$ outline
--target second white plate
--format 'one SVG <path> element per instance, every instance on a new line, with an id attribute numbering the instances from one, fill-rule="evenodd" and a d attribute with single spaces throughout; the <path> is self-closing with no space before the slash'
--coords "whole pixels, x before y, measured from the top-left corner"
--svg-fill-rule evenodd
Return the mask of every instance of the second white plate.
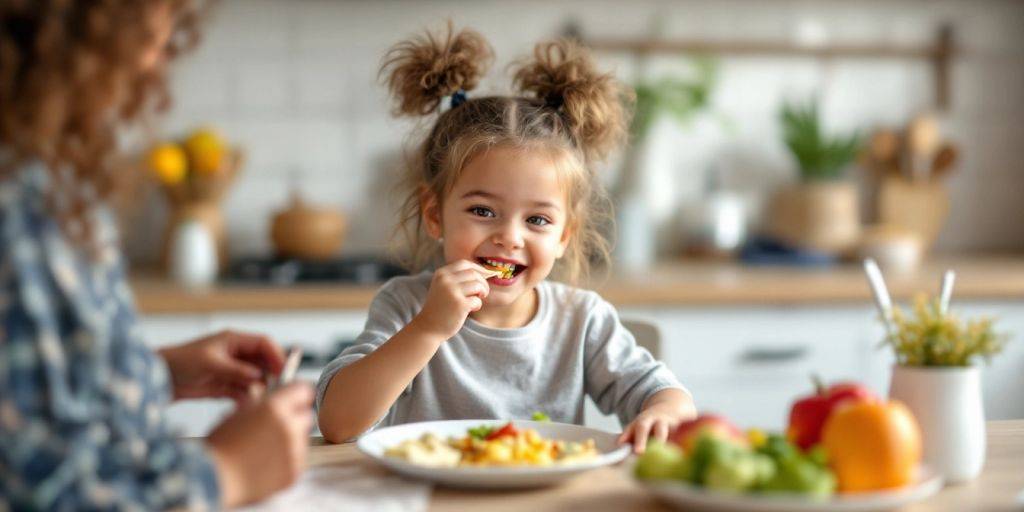
<path id="1" fill-rule="evenodd" d="M 921 468 L 914 484 L 898 489 L 882 491 L 832 495 L 830 499 L 816 500 L 796 495 L 771 496 L 748 494 L 728 494 L 673 481 L 637 481 L 663 502 L 674 505 L 683 510 L 695 510 L 721 512 L 873 512 L 893 509 L 922 500 L 936 493 L 942 488 L 943 478 L 926 468 Z"/>

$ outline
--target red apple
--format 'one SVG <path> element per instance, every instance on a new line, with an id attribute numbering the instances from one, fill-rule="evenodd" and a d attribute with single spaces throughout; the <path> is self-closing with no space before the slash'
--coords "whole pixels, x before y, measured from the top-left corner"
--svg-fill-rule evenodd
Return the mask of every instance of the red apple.
<path id="1" fill-rule="evenodd" d="M 735 426 L 722 416 L 711 414 L 702 414 L 696 418 L 680 423 L 669 437 L 670 441 L 681 447 L 685 452 L 689 453 L 699 436 L 704 433 L 746 445 L 746 439 L 741 430 Z"/>
<path id="2" fill-rule="evenodd" d="M 789 423 L 786 433 L 789 440 L 803 450 L 807 450 L 820 442 L 823 426 L 834 409 L 840 404 L 848 401 L 877 400 L 876 396 L 869 390 L 861 384 L 851 382 L 834 384 L 826 389 L 821 381 L 815 377 L 815 394 L 800 398 L 792 405 L 789 417 Z"/>

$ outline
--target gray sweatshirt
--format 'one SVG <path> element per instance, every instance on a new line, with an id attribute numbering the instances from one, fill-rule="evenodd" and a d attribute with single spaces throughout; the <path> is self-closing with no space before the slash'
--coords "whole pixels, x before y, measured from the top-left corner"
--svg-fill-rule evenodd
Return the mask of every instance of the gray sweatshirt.
<path id="1" fill-rule="evenodd" d="M 375 427 L 422 421 L 465 419 L 527 419 L 536 411 L 545 412 L 553 421 L 578 424 L 583 423 L 584 395 L 589 395 L 604 414 L 615 413 L 624 426 L 636 416 L 647 398 L 665 388 L 685 389 L 663 363 L 656 361 L 647 350 L 637 345 L 632 334 L 623 327 L 613 306 L 594 293 L 546 280 L 537 286 L 539 302 L 537 314 L 526 326 L 510 329 L 490 328 L 468 317 L 461 331 L 441 345 L 427 365 L 415 377 Z M 410 322 L 424 305 L 433 272 L 424 272 L 417 275 L 394 278 L 385 284 L 372 302 L 365 328 L 354 343 L 326 366 L 317 384 L 316 406 L 319 411 L 327 387 L 336 372 L 372 352 Z"/>

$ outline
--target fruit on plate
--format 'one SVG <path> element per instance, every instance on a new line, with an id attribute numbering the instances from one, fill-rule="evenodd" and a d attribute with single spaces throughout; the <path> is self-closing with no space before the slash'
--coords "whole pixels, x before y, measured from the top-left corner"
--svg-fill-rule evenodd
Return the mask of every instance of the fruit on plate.
<path id="1" fill-rule="evenodd" d="M 691 480 L 710 489 L 733 493 L 737 493 L 753 490 L 775 473 L 775 465 L 770 458 L 732 440 L 714 436 L 706 432 L 697 439 L 693 452 L 691 464 Z"/>
<path id="2" fill-rule="evenodd" d="M 897 401 L 876 401 L 848 402 L 839 406 L 829 417 L 825 424 L 822 435 L 822 446 L 828 454 L 829 464 L 838 478 L 839 488 L 841 492 L 857 492 L 900 487 L 911 483 L 922 455 L 921 433 L 915 418 L 905 405 Z"/>
<path id="3" fill-rule="evenodd" d="M 670 436 L 670 441 L 678 445 L 687 453 L 691 453 L 698 438 L 704 433 L 717 437 L 745 446 L 748 442 L 743 432 L 723 417 L 712 414 L 702 414 L 696 418 L 680 423 Z"/>
<path id="4" fill-rule="evenodd" d="M 687 480 L 690 473 L 689 460 L 677 445 L 665 443 L 655 440 L 651 440 L 642 457 L 638 459 L 635 468 L 635 473 L 638 478 L 650 480 L 666 479 L 673 480 Z"/>
<path id="5" fill-rule="evenodd" d="M 831 412 L 840 404 L 849 400 L 872 400 L 876 399 L 875 395 L 865 387 L 856 383 L 838 383 L 826 388 L 819 378 L 815 377 L 814 382 L 816 390 L 814 394 L 798 399 L 791 407 L 787 432 L 787 437 L 796 445 L 804 450 L 808 450 L 820 442 L 822 429 Z"/>
<path id="6" fill-rule="evenodd" d="M 778 434 L 765 435 L 764 442 L 756 449 L 717 434 L 712 430 L 704 430 L 696 436 L 691 452 L 685 452 L 676 444 L 653 441 L 645 453 L 638 458 L 635 468 L 636 477 L 643 480 L 663 480 L 683 482 L 716 491 L 734 494 L 738 493 L 779 492 L 800 494 L 816 497 L 828 496 L 834 491 L 836 479 L 821 456 L 821 449 L 807 455 Z"/>
<path id="7" fill-rule="evenodd" d="M 821 498 L 829 496 L 836 490 L 836 476 L 828 469 L 825 452 L 818 447 L 806 454 L 781 435 L 774 434 L 769 436 L 758 451 L 770 457 L 774 464 L 774 473 L 761 484 L 760 489 L 766 492 L 782 492 L 803 494 Z"/>

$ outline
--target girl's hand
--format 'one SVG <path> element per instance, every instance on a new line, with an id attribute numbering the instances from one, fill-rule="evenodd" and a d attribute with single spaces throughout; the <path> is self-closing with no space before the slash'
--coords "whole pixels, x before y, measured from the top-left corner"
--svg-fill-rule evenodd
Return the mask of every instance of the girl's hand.
<path id="1" fill-rule="evenodd" d="M 304 467 L 308 450 L 312 420 L 313 388 L 307 383 L 292 383 L 270 394 L 266 399 L 239 409 L 212 431 L 205 442 L 216 465 L 222 497 L 222 506 L 226 508 L 257 501 L 294 483 Z"/>
<path id="2" fill-rule="evenodd" d="M 648 439 L 652 437 L 665 443 L 669 434 L 681 421 L 696 417 L 696 410 L 688 395 L 679 389 L 665 389 L 651 396 L 641 412 L 624 430 L 618 439 L 619 445 L 632 441 L 634 453 L 640 454 L 645 451 Z"/>
<path id="3" fill-rule="evenodd" d="M 261 386 L 264 372 L 277 375 L 283 367 L 284 357 L 282 349 L 263 335 L 227 331 L 223 331 L 185 344 L 159 350 L 170 369 L 174 399 L 228 397 L 240 404 L 250 401 L 252 386 Z"/>
<path id="4" fill-rule="evenodd" d="M 414 320 L 421 328 L 446 340 L 454 336 L 462 327 L 468 315 L 482 308 L 482 302 L 489 292 L 489 285 L 486 281 L 487 277 L 496 274 L 469 260 L 460 260 L 440 268 L 435 271 L 424 307 Z"/>

